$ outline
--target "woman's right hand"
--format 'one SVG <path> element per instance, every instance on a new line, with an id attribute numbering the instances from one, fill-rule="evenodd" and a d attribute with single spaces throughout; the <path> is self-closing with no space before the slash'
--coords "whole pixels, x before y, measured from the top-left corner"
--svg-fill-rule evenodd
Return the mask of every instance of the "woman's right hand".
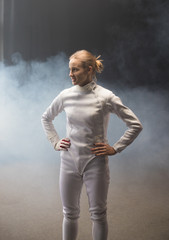
<path id="1" fill-rule="evenodd" d="M 57 151 L 68 151 L 68 147 L 69 149 L 71 144 L 70 141 L 70 139 L 68 138 L 64 138 L 60 140 L 59 141 L 55 146 L 54 149 Z"/>

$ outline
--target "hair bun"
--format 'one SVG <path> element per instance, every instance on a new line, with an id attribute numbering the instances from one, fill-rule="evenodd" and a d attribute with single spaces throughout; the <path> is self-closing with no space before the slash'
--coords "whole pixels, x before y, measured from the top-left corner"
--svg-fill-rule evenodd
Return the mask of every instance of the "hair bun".
<path id="1" fill-rule="evenodd" d="M 102 61 L 104 60 L 98 59 L 102 56 L 100 54 L 96 59 L 96 64 L 95 62 L 96 68 L 96 72 L 101 73 L 102 72 L 104 67 L 103 66 Z"/>

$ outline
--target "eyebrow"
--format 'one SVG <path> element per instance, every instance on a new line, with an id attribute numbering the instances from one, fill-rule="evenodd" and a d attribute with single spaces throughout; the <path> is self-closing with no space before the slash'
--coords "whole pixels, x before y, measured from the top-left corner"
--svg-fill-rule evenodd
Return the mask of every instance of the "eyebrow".
<path id="1" fill-rule="evenodd" d="M 79 67 L 76 67 L 72 66 L 74 67 L 69 67 L 69 69 L 79 69 Z"/>

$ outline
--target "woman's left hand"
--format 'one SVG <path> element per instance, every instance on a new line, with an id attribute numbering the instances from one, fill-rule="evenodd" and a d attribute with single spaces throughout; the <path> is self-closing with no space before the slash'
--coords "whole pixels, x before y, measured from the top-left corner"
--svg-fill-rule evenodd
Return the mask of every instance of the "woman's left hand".
<path id="1" fill-rule="evenodd" d="M 91 149 L 92 153 L 96 155 L 96 156 L 111 155 L 115 155 L 117 153 L 114 148 L 109 145 L 110 144 L 100 143 L 95 143 L 94 146 L 96 147 L 92 148 Z"/>

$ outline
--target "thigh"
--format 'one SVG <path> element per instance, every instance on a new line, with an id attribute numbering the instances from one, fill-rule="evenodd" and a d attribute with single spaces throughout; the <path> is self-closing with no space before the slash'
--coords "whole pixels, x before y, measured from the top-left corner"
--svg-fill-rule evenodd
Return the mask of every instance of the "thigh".
<path id="1" fill-rule="evenodd" d="M 80 201 L 80 196 L 82 188 L 83 182 L 82 176 L 78 173 L 74 164 L 74 161 L 68 157 L 61 160 L 60 177 L 59 182 L 61 199 L 63 207 L 63 211 L 69 212 L 75 210 L 75 209 L 78 210 L 79 209 Z"/>
<path id="2" fill-rule="evenodd" d="M 85 184 L 88 197 L 89 205 L 89 209 L 90 211 L 95 210 L 97 209 L 101 211 L 105 208 L 106 210 L 108 189 L 110 180 L 109 171 L 108 161 L 107 157 L 97 157 L 91 161 L 87 166 L 85 170 L 83 180 L 84 178 L 84 184 Z"/>
<path id="3" fill-rule="evenodd" d="M 81 176 L 79 177 L 77 173 L 70 172 L 70 171 L 68 172 L 62 169 L 60 169 L 60 182 L 59 180 L 61 198 L 64 207 L 65 206 L 72 206 L 72 207 L 77 205 L 78 203 L 79 205 L 79 200 L 83 183 L 82 180 Z"/>

